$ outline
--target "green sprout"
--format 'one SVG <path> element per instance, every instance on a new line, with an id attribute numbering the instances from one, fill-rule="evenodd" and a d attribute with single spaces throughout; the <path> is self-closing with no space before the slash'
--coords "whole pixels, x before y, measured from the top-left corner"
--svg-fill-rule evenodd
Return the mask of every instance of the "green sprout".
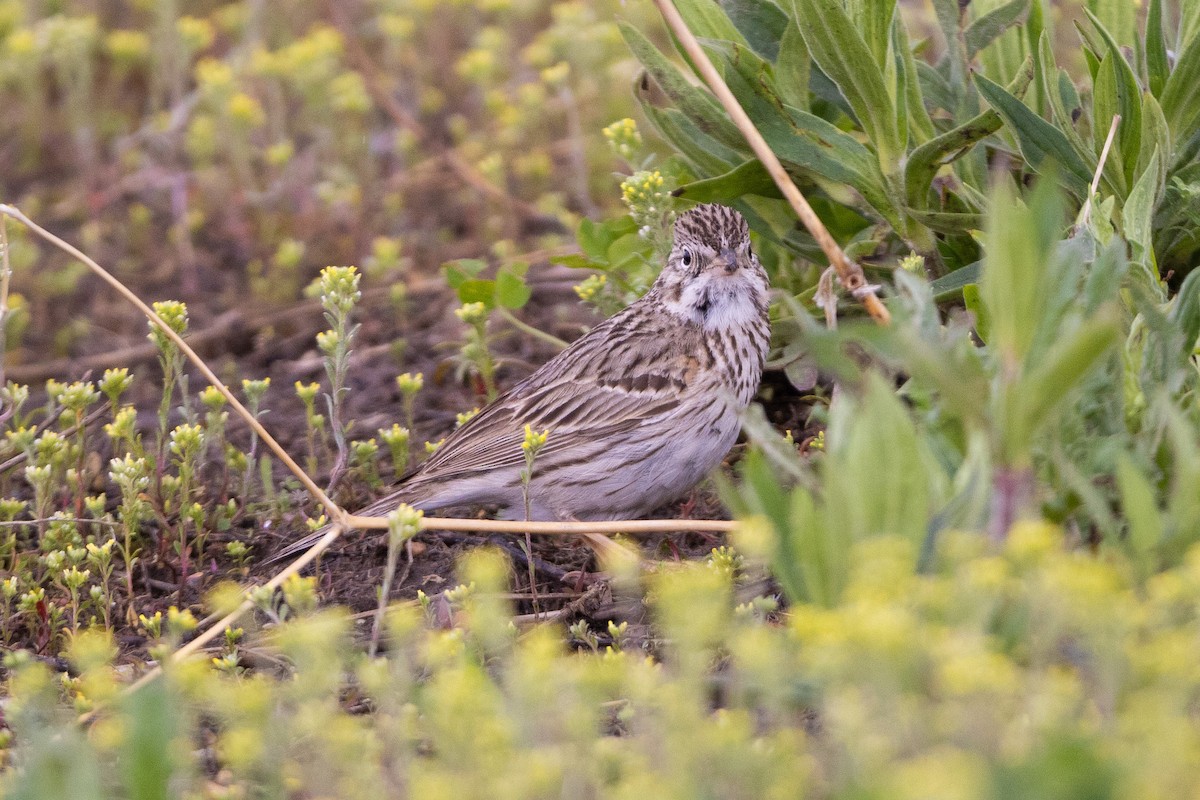
<path id="1" fill-rule="evenodd" d="M 321 388 L 317 382 L 303 383 L 296 380 L 294 387 L 297 395 L 304 407 L 305 413 L 306 446 L 307 450 L 306 459 L 307 470 L 311 474 L 317 472 L 318 466 L 317 445 L 319 440 L 327 446 L 327 442 L 325 438 L 325 420 L 324 416 L 315 411 L 315 400 Z"/>
<path id="2" fill-rule="evenodd" d="M 423 374 L 419 372 L 414 374 L 406 372 L 396 377 L 396 382 L 401 394 L 405 417 L 405 423 L 409 431 L 415 430 L 414 417 L 416 395 L 423 389 Z"/>
<path id="3" fill-rule="evenodd" d="M 531 507 L 530 488 L 533 476 L 534 465 L 538 454 L 546 444 L 550 433 L 548 430 L 540 433 L 535 432 L 530 425 L 526 424 L 522 446 L 525 467 L 520 473 L 525 519 L 531 519 Z M 535 615 L 540 614 L 540 610 L 536 585 L 536 570 L 534 564 L 531 535 L 526 531 L 524 537 L 523 547 L 526 557 L 532 602 Z"/>
<path id="4" fill-rule="evenodd" d="M 318 282 L 319 295 L 330 329 L 317 335 L 318 346 L 324 356 L 326 371 L 330 384 L 330 391 L 325 395 L 330 423 L 330 428 L 336 447 L 336 460 L 331 470 L 327 491 L 332 491 L 348 466 L 349 454 L 347 436 L 351 423 L 343 421 L 342 409 L 345 394 L 349 391 L 345 384 L 352 344 L 360 326 L 351 322 L 352 313 L 361 296 L 359 285 L 361 276 L 354 266 L 337 267 L 331 266 L 322 270 Z"/>
<path id="5" fill-rule="evenodd" d="M 486 329 L 488 316 L 486 304 L 480 302 L 469 302 L 455 310 L 455 315 L 468 326 L 467 337 L 461 349 L 462 359 L 474 369 L 483 382 L 488 400 L 494 400 L 498 394 L 495 378 L 496 364 L 489 348 Z"/>

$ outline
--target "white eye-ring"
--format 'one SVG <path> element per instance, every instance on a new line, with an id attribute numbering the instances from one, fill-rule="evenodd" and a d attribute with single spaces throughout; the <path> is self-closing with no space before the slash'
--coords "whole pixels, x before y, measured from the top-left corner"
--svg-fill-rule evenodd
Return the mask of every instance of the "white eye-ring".
<path id="1" fill-rule="evenodd" d="M 690 249 L 684 248 L 682 252 L 681 263 L 686 267 L 690 267 L 692 263 L 692 255 Z"/>

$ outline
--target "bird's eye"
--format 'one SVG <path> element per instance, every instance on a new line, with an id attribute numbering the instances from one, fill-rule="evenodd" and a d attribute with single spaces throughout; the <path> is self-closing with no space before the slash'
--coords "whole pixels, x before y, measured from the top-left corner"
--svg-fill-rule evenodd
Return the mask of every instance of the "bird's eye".
<path id="1" fill-rule="evenodd" d="M 685 248 L 682 252 L 681 263 L 686 267 L 690 267 L 692 263 L 693 259 L 690 249 Z"/>

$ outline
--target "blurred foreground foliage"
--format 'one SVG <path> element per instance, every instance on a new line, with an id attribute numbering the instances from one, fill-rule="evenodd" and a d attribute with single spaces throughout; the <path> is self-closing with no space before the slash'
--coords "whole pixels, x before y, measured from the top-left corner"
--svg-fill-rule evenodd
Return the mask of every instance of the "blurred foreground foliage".
<path id="1" fill-rule="evenodd" d="M 266 666 L 248 674 L 219 658 L 169 666 L 165 678 L 130 697 L 115 696 L 121 684 L 103 633 L 82 634 L 70 647 L 77 677 L 54 676 L 45 666 L 15 657 L 8 684 L 9 766 L 0 783 L 7 797 L 359 797 L 402 798 L 673 797 L 1104 798 L 1188 795 L 1198 786 L 1193 756 L 1200 744 L 1192 709 L 1200 683 L 1200 549 L 1191 548 L 1179 565 L 1142 580 L 1136 562 L 1117 552 L 1102 558 L 1073 548 L 1060 527 L 1020 522 L 999 547 L 975 533 L 948 533 L 923 575 L 913 573 L 919 547 L 901 535 L 884 534 L 850 547 L 840 599 L 834 606 L 798 603 L 783 620 L 769 621 L 755 604 L 736 605 L 732 597 L 741 573 L 698 563 L 666 568 L 649 582 L 657 632 L 653 659 L 638 649 L 569 650 L 551 625 L 518 632 L 500 595 L 508 565 L 499 555 L 477 551 L 463 568 L 467 585 L 450 592 L 453 630 L 437 629 L 418 606 L 396 606 L 387 617 L 387 653 L 371 660 L 350 644 L 354 625 L 340 609 L 311 612 L 271 629 L 246 651 Z M 111 703 L 84 729 L 74 715 L 101 700 Z"/>

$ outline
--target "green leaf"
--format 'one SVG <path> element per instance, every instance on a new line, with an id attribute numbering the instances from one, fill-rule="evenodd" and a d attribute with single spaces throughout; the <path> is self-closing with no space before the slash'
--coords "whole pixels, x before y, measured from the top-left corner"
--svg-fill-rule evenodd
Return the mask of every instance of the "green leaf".
<path id="1" fill-rule="evenodd" d="M 1058 128 L 1065 135 L 1075 151 L 1082 158 L 1088 160 L 1093 159 L 1094 150 L 1085 143 L 1082 137 L 1075 128 L 1075 119 L 1080 110 L 1074 85 L 1069 76 L 1057 66 L 1048 33 L 1043 33 L 1033 53 L 1035 71 L 1042 89 L 1043 95 L 1049 104 Z"/>
<path id="2" fill-rule="evenodd" d="M 1048 300 L 1046 267 L 1051 244 L 1058 237 L 1063 211 L 1060 198 L 1054 190 L 1049 179 L 1042 179 L 1031 200 L 1035 208 L 1028 208 L 1019 201 L 1011 184 L 1005 180 L 998 181 L 991 198 L 985 263 L 980 284 L 981 294 L 990 314 L 992 335 L 989 346 L 1004 365 L 1024 364 L 1031 350 Z"/>
<path id="3" fill-rule="evenodd" d="M 794 0 L 795 16 L 804 24 L 800 26 L 810 53 L 823 72 L 838 86 L 875 148 L 883 171 L 890 174 L 904 155 L 905 144 L 897 125 L 896 110 L 886 85 L 883 73 L 875 63 L 872 52 L 838 0 Z"/>
<path id="4" fill-rule="evenodd" d="M 473 303 L 483 303 L 489 310 L 495 306 L 496 284 L 494 280 L 474 279 L 462 281 L 456 288 L 456 293 L 459 300 L 462 304 Z"/>
<path id="5" fill-rule="evenodd" d="M 1023 156 L 1032 169 L 1043 173 L 1053 164 L 1060 168 L 1059 176 L 1068 190 L 1079 199 L 1086 198 L 1092 171 L 1076 152 L 1062 132 L 1032 112 L 1029 108 L 999 85 L 978 74 L 973 77 L 980 92 L 988 103 L 1003 117 L 1016 136 Z"/>
<path id="6" fill-rule="evenodd" d="M 962 8 L 957 0 L 931 0 L 947 49 L 943 62 L 948 75 L 948 88 L 957 97 L 965 91 L 967 82 L 967 58 L 963 47 L 961 34 Z M 957 103 L 940 106 L 948 111 L 957 112 Z"/>
<path id="7" fill-rule="evenodd" d="M 1123 208 L 1124 237 L 1133 245 L 1133 258 L 1151 267 L 1156 276 L 1158 273 L 1152 242 L 1152 221 L 1154 212 L 1164 187 L 1161 182 L 1159 168 L 1159 155 L 1157 151 L 1129 194 Z"/>
<path id="8" fill-rule="evenodd" d="M 495 301 L 498 306 L 514 310 L 524 307 L 532 295 L 532 290 L 525 281 L 524 276 L 529 264 L 509 264 L 499 270 L 495 282 Z"/>
<path id="9" fill-rule="evenodd" d="M 478 259 L 460 259 L 443 264 L 443 269 L 447 283 L 453 290 L 458 290 L 461 285 L 479 275 L 487 266 L 486 262 Z"/>
<path id="10" fill-rule="evenodd" d="M 1151 94 L 1156 98 L 1160 97 L 1167 81 L 1170 71 L 1165 38 L 1163 30 L 1162 9 L 1162 0 L 1150 0 L 1146 20 L 1145 57 L 1148 85 Z"/>
<path id="11" fill-rule="evenodd" d="M 683 112 L 673 108 L 658 108 L 647 102 L 642 102 L 642 109 L 657 131 L 699 174 L 708 175 L 721 174 L 746 158 L 748 150 L 739 150 L 726 146 L 702 131 Z"/>
<path id="12" fill-rule="evenodd" d="M 789 598 L 795 601 L 806 601 L 809 597 L 799 554 L 796 548 L 796 531 L 792 528 L 793 508 L 788 494 L 781 485 L 774 469 L 758 448 L 751 448 L 739 465 L 740 484 L 736 492 L 729 489 L 722 493 L 740 519 L 755 515 L 764 516 L 772 525 L 773 543 L 772 572 Z"/>
<path id="13" fill-rule="evenodd" d="M 892 36 L 893 24 L 896 17 L 897 0 L 846 0 L 844 6 L 847 16 L 855 22 L 855 28 L 860 34 L 873 56 L 874 65 L 885 71 L 889 65 L 889 44 Z"/>
<path id="14" fill-rule="evenodd" d="M 584 253 L 592 262 L 601 263 L 607 263 L 608 251 L 613 242 L 621 236 L 631 233 L 636 232 L 636 224 L 629 216 L 623 216 L 599 224 L 587 218 L 581 220 L 577 234 L 577 240 Z"/>
<path id="15" fill-rule="evenodd" d="M 902 20 L 898 17 L 894 27 L 895 35 L 894 48 L 897 53 L 898 77 L 903 87 L 910 135 L 910 147 L 926 142 L 935 137 L 937 133 L 922 94 L 922 84 L 919 67 L 909 44 Z"/>
<path id="16" fill-rule="evenodd" d="M 1011 0 L 1009 2 L 994 8 L 977 19 L 965 30 L 963 36 L 968 58 L 972 59 L 1007 30 L 1025 19 L 1029 12 L 1030 0 Z"/>
<path id="17" fill-rule="evenodd" d="M 747 46 L 749 45 L 746 39 L 722 9 L 721 5 L 711 0 L 672 0 L 690 30 L 697 38 L 728 41 Z"/>
<path id="18" fill-rule="evenodd" d="M 965 307 L 973 314 L 975 322 L 974 329 L 980 340 L 986 344 L 990 338 L 990 318 L 986 306 L 982 300 L 978 284 L 967 284 L 962 287 L 962 295 Z"/>
<path id="19" fill-rule="evenodd" d="M 850 556 L 853 540 L 827 523 L 825 516 L 817 506 L 811 493 L 801 486 L 792 492 L 787 535 L 794 540 L 790 548 L 794 553 L 803 581 L 808 601 L 828 607 L 836 605 L 850 576 Z"/>
<path id="20" fill-rule="evenodd" d="M 709 93 L 689 82 L 675 66 L 638 30 L 627 23 L 621 22 L 619 27 L 627 45 L 659 87 L 690 120 L 702 131 L 718 141 L 735 148 L 743 145 L 743 138 L 724 110 Z"/>
<path id="21" fill-rule="evenodd" d="M 176 713 L 163 682 L 157 681 L 146 686 L 130 697 L 125 705 L 127 712 L 125 719 L 128 729 L 125 734 L 123 751 L 121 760 L 128 796 L 150 800 L 166 800 L 174 795 L 171 784 L 173 769 L 170 744 L 174 733 Z"/>
<path id="22" fill-rule="evenodd" d="M 888 382 L 876 372 L 868 373 L 865 392 L 861 398 L 854 398 L 848 391 L 832 404 L 826 436 L 826 459 L 822 471 L 826 490 L 825 507 L 829 529 L 853 540 L 884 534 L 899 535 L 918 545 L 923 540 L 927 521 L 935 504 L 940 504 L 941 487 L 926 446 L 919 437 L 911 416 Z M 869 497 L 863 497 L 863 487 L 871 487 Z"/>
<path id="23" fill-rule="evenodd" d="M 1190 138 L 1196 132 L 1197 120 L 1200 116 L 1200 48 L 1194 40 L 1177 57 L 1175 68 L 1171 72 L 1159 98 L 1163 112 L 1175 142 L 1181 142 Z"/>
<path id="24" fill-rule="evenodd" d="M 1024 444 L 1028 445 L 1038 428 L 1048 420 L 1051 413 L 1063 399 L 1118 341 L 1119 332 L 1117 323 L 1119 316 L 1115 308 L 1110 306 L 1080 324 L 1076 330 L 1063 336 L 1054 344 L 1034 370 L 1021 380 L 1017 391 L 1024 416 L 1020 430 L 1024 432 Z"/>
<path id="25" fill-rule="evenodd" d="M 795 19 L 789 18 L 787 27 L 784 32 L 776 61 L 776 81 L 780 95 L 786 105 L 808 112 L 810 108 L 809 98 L 810 94 L 809 86 L 811 75 L 811 57 Z"/>
<path id="26" fill-rule="evenodd" d="M 1190 358 L 1200 336 L 1200 270 L 1192 270 L 1183 281 L 1175 298 L 1168 316 L 1170 321 L 1176 325 L 1182 334 L 1185 356 Z"/>
<path id="27" fill-rule="evenodd" d="M 747 194 L 752 194 L 773 197 L 781 197 L 778 188 L 763 165 L 755 158 L 745 162 L 731 171 L 717 177 L 692 182 L 679 187 L 672 193 L 677 197 L 699 203 L 719 201 L 728 203 L 732 198 L 737 198 Z"/>
<path id="28" fill-rule="evenodd" d="M 962 296 L 963 287 L 971 283 L 979 283 L 979 275 L 983 265 L 983 261 L 977 261 L 941 277 L 929 284 L 929 289 L 933 294 L 933 299 L 940 303 L 956 299 Z"/>
<path id="29" fill-rule="evenodd" d="M 1133 70 L 1117 41 L 1094 14 L 1085 9 L 1097 32 L 1103 40 L 1107 49 L 1105 60 L 1109 61 L 1114 94 L 1113 113 L 1121 115 L 1116 141 L 1118 145 L 1116 164 L 1121 167 L 1122 181 L 1126 186 L 1133 181 L 1136 155 L 1139 151 L 1141 131 L 1141 90 Z M 1103 128 L 1103 133 L 1099 134 L 1098 154 L 1111 123 L 1112 113 L 1105 116 L 1094 110 L 1093 117 L 1096 128 Z M 1093 93 L 1099 96 L 1099 89 L 1095 88 Z M 1103 61 L 1101 67 L 1103 73 Z"/>
<path id="30" fill-rule="evenodd" d="M 1157 505 L 1154 489 L 1150 482 L 1135 465 L 1128 454 L 1123 453 L 1118 456 L 1116 474 L 1123 510 L 1129 525 L 1128 548 L 1137 560 L 1142 561 L 1150 557 L 1164 540 L 1165 528 L 1163 519 Z"/>
<path id="31" fill-rule="evenodd" d="M 776 155 L 794 172 L 798 171 L 812 178 L 820 178 L 832 183 L 850 185 L 887 220 L 897 223 L 898 217 L 886 194 L 876 160 L 867 149 L 852 137 L 824 120 L 806 112 L 785 107 L 775 91 L 772 70 L 769 64 L 745 47 L 722 45 L 712 48 L 714 56 L 726 63 L 726 82 Z"/>
<path id="32" fill-rule="evenodd" d="M 754 51 L 768 61 L 775 62 L 781 51 L 781 44 L 790 21 L 788 16 L 771 0 L 720 0 L 720 5 L 730 20 Z"/>
<path id="33" fill-rule="evenodd" d="M 1172 152 L 1169 129 L 1158 102 L 1152 94 L 1144 93 L 1142 100 L 1142 130 L 1140 136 L 1140 147 L 1137 159 L 1137 175 L 1143 173 L 1154 155 L 1159 155 L 1158 166 L 1158 183 L 1166 184 L 1168 161 L 1167 154 Z"/>

